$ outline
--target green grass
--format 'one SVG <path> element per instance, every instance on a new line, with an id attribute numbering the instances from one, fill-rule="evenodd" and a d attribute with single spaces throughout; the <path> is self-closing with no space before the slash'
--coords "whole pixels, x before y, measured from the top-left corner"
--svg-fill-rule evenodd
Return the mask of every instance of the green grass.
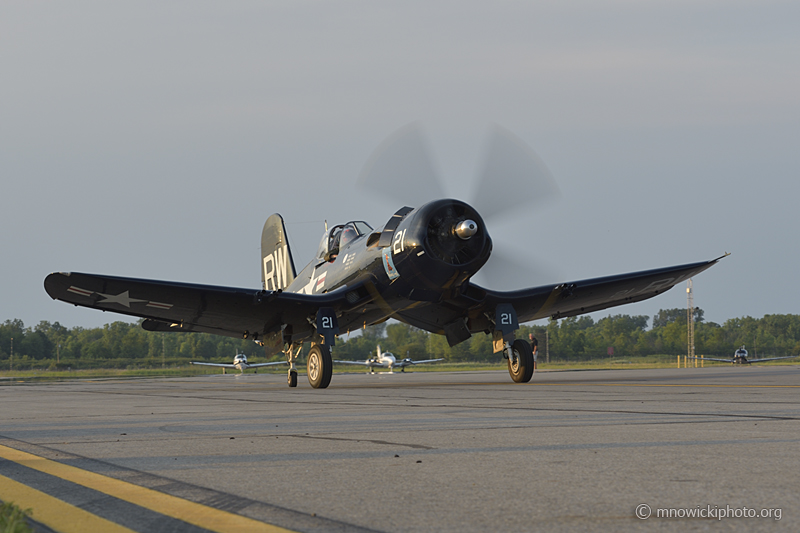
<path id="1" fill-rule="evenodd" d="M 0 533 L 28 533 L 33 531 L 25 518 L 33 513 L 30 509 L 22 510 L 11 502 L 0 505 Z"/>
<path id="2" fill-rule="evenodd" d="M 190 365 L 166 368 L 124 369 L 107 369 L 47 370 L 0 371 L 0 379 L 19 379 L 29 381 L 40 381 L 74 379 L 123 378 L 152 377 L 187 377 L 222 373 L 222 368 L 216 368 Z M 262 373 L 271 373 L 282 374 L 286 372 L 286 367 L 280 366 L 257 369 Z M 227 373 L 240 373 L 234 369 L 227 369 Z M 252 369 L 248 373 L 253 373 Z"/>
<path id="3" fill-rule="evenodd" d="M 202 366 L 186 365 L 169 368 L 56 370 L 48 370 L 0 371 L 0 382 L 11 380 L 34 381 L 68 380 L 75 379 L 116 379 L 158 377 L 188 377 L 223 373 L 222 369 Z M 546 363 L 540 358 L 537 370 L 584 370 L 677 368 L 677 356 L 651 356 L 608 359 L 604 358 L 584 361 L 556 361 Z M 405 372 L 443 372 L 505 370 L 508 365 L 498 357 L 498 362 L 462 362 L 426 364 L 407 368 Z M 340 373 L 354 373 L 365 372 L 367 368 L 348 365 L 334 364 L 334 371 Z M 258 369 L 258 373 L 285 375 L 287 366 L 279 365 Z M 800 359 L 761 363 L 756 365 L 791 365 L 800 364 Z M 706 361 L 704 366 L 731 366 L 726 363 L 710 362 Z M 306 369 L 304 360 L 297 365 L 301 374 Z M 227 369 L 228 374 L 238 373 L 238 370 Z M 377 367 L 375 371 L 386 371 Z M 246 372 L 253 373 L 253 369 Z"/>

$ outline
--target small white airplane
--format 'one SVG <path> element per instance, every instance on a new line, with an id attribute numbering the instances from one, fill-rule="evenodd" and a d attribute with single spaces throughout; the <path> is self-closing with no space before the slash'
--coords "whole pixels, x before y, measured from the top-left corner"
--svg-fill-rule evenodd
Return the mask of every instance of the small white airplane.
<path id="1" fill-rule="evenodd" d="M 430 363 L 443 360 L 444 358 L 415 361 L 409 358 L 398 360 L 391 352 L 382 352 L 379 344 L 377 347 L 377 356 L 369 358 L 365 361 L 356 361 L 334 360 L 335 363 L 358 365 L 368 367 L 370 373 L 373 373 L 373 367 L 388 368 L 390 373 L 396 368 L 399 368 L 403 373 L 406 366 L 426 363 Z"/>
<path id="2" fill-rule="evenodd" d="M 691 357 L 694 359 L 709 361 L 713 361 L 724 362 L 734 364 L 747 364 L 784 359 L 795 358 L 799 356 L 790 356 L 756 359 L 748 359 L 748 353 L 743 344 L 740 348 L 735 351 L 733 358 L 729 359 L 725 359 L 705 357 L 702 358 L 698 357 Z"/>
<path id="3" fill-rule="evenodd" d="M 191 364 L 196 365 L 219 367 L 224 368 L 223 373 L 225 373 L 225 369 L 237 369 L 243 374 L 245 369 L 287 364 L 286 361 L 273 362 L 253 364 L 248 364 L 246 355 L 242 354 L 236 354 L 232 364 L 204 363 L 206 362 L 191 362 Z"/>

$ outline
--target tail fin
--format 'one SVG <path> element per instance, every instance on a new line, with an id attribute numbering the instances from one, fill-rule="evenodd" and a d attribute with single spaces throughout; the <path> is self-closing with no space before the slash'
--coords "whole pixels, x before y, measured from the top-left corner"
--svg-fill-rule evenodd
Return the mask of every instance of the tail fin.
<path id="1" fill-rule="evenodd" d="M 283 219 L 279 214 L 273 214 L 266 221 L 262 231 L 261 243 L 262 263 L 261 273 L 262 277 L 262 286 L 264 290 L 282 290 L 289 286 L 296 276 L 296 272 L 288 241 Z"/>

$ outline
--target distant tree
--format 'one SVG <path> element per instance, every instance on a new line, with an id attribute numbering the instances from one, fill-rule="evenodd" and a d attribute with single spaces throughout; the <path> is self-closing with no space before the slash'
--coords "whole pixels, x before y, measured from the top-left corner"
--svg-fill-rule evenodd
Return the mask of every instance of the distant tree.
<path id="1" fill-rule="evenodd" d="M 675 308 L 671 309 L 661 309 L 653 318 L 653 329 L 663 327 L 673 322 L 681 322 L 686 323 L 687 319 L 687 309 L 683 308 Z M 694 308 L 694 315 L 695 323 L 703 322 L 704 311 L 699 308 Z"/>

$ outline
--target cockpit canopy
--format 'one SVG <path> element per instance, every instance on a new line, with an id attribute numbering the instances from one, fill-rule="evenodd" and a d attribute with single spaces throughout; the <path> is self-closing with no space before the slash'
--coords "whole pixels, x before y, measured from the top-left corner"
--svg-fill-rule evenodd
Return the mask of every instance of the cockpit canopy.
<path id="1" fill-rule="evenodd" d="M 745 349 L 743 345 L 742 347 L 736 350 L 734 357 L 737 358 L 747 358 L 748 353 L 746 349 Z"/>
<path id="2" fill-rule="evenodd" d="M 324 234 L 320 243 L 317 255 L 318 260 L 331 260 L 343 249 L 353 242 L 372 232 L 373 228 L 364 221 L 352 221 L 345 224 L 332 227 L 329 231 Z"/>

